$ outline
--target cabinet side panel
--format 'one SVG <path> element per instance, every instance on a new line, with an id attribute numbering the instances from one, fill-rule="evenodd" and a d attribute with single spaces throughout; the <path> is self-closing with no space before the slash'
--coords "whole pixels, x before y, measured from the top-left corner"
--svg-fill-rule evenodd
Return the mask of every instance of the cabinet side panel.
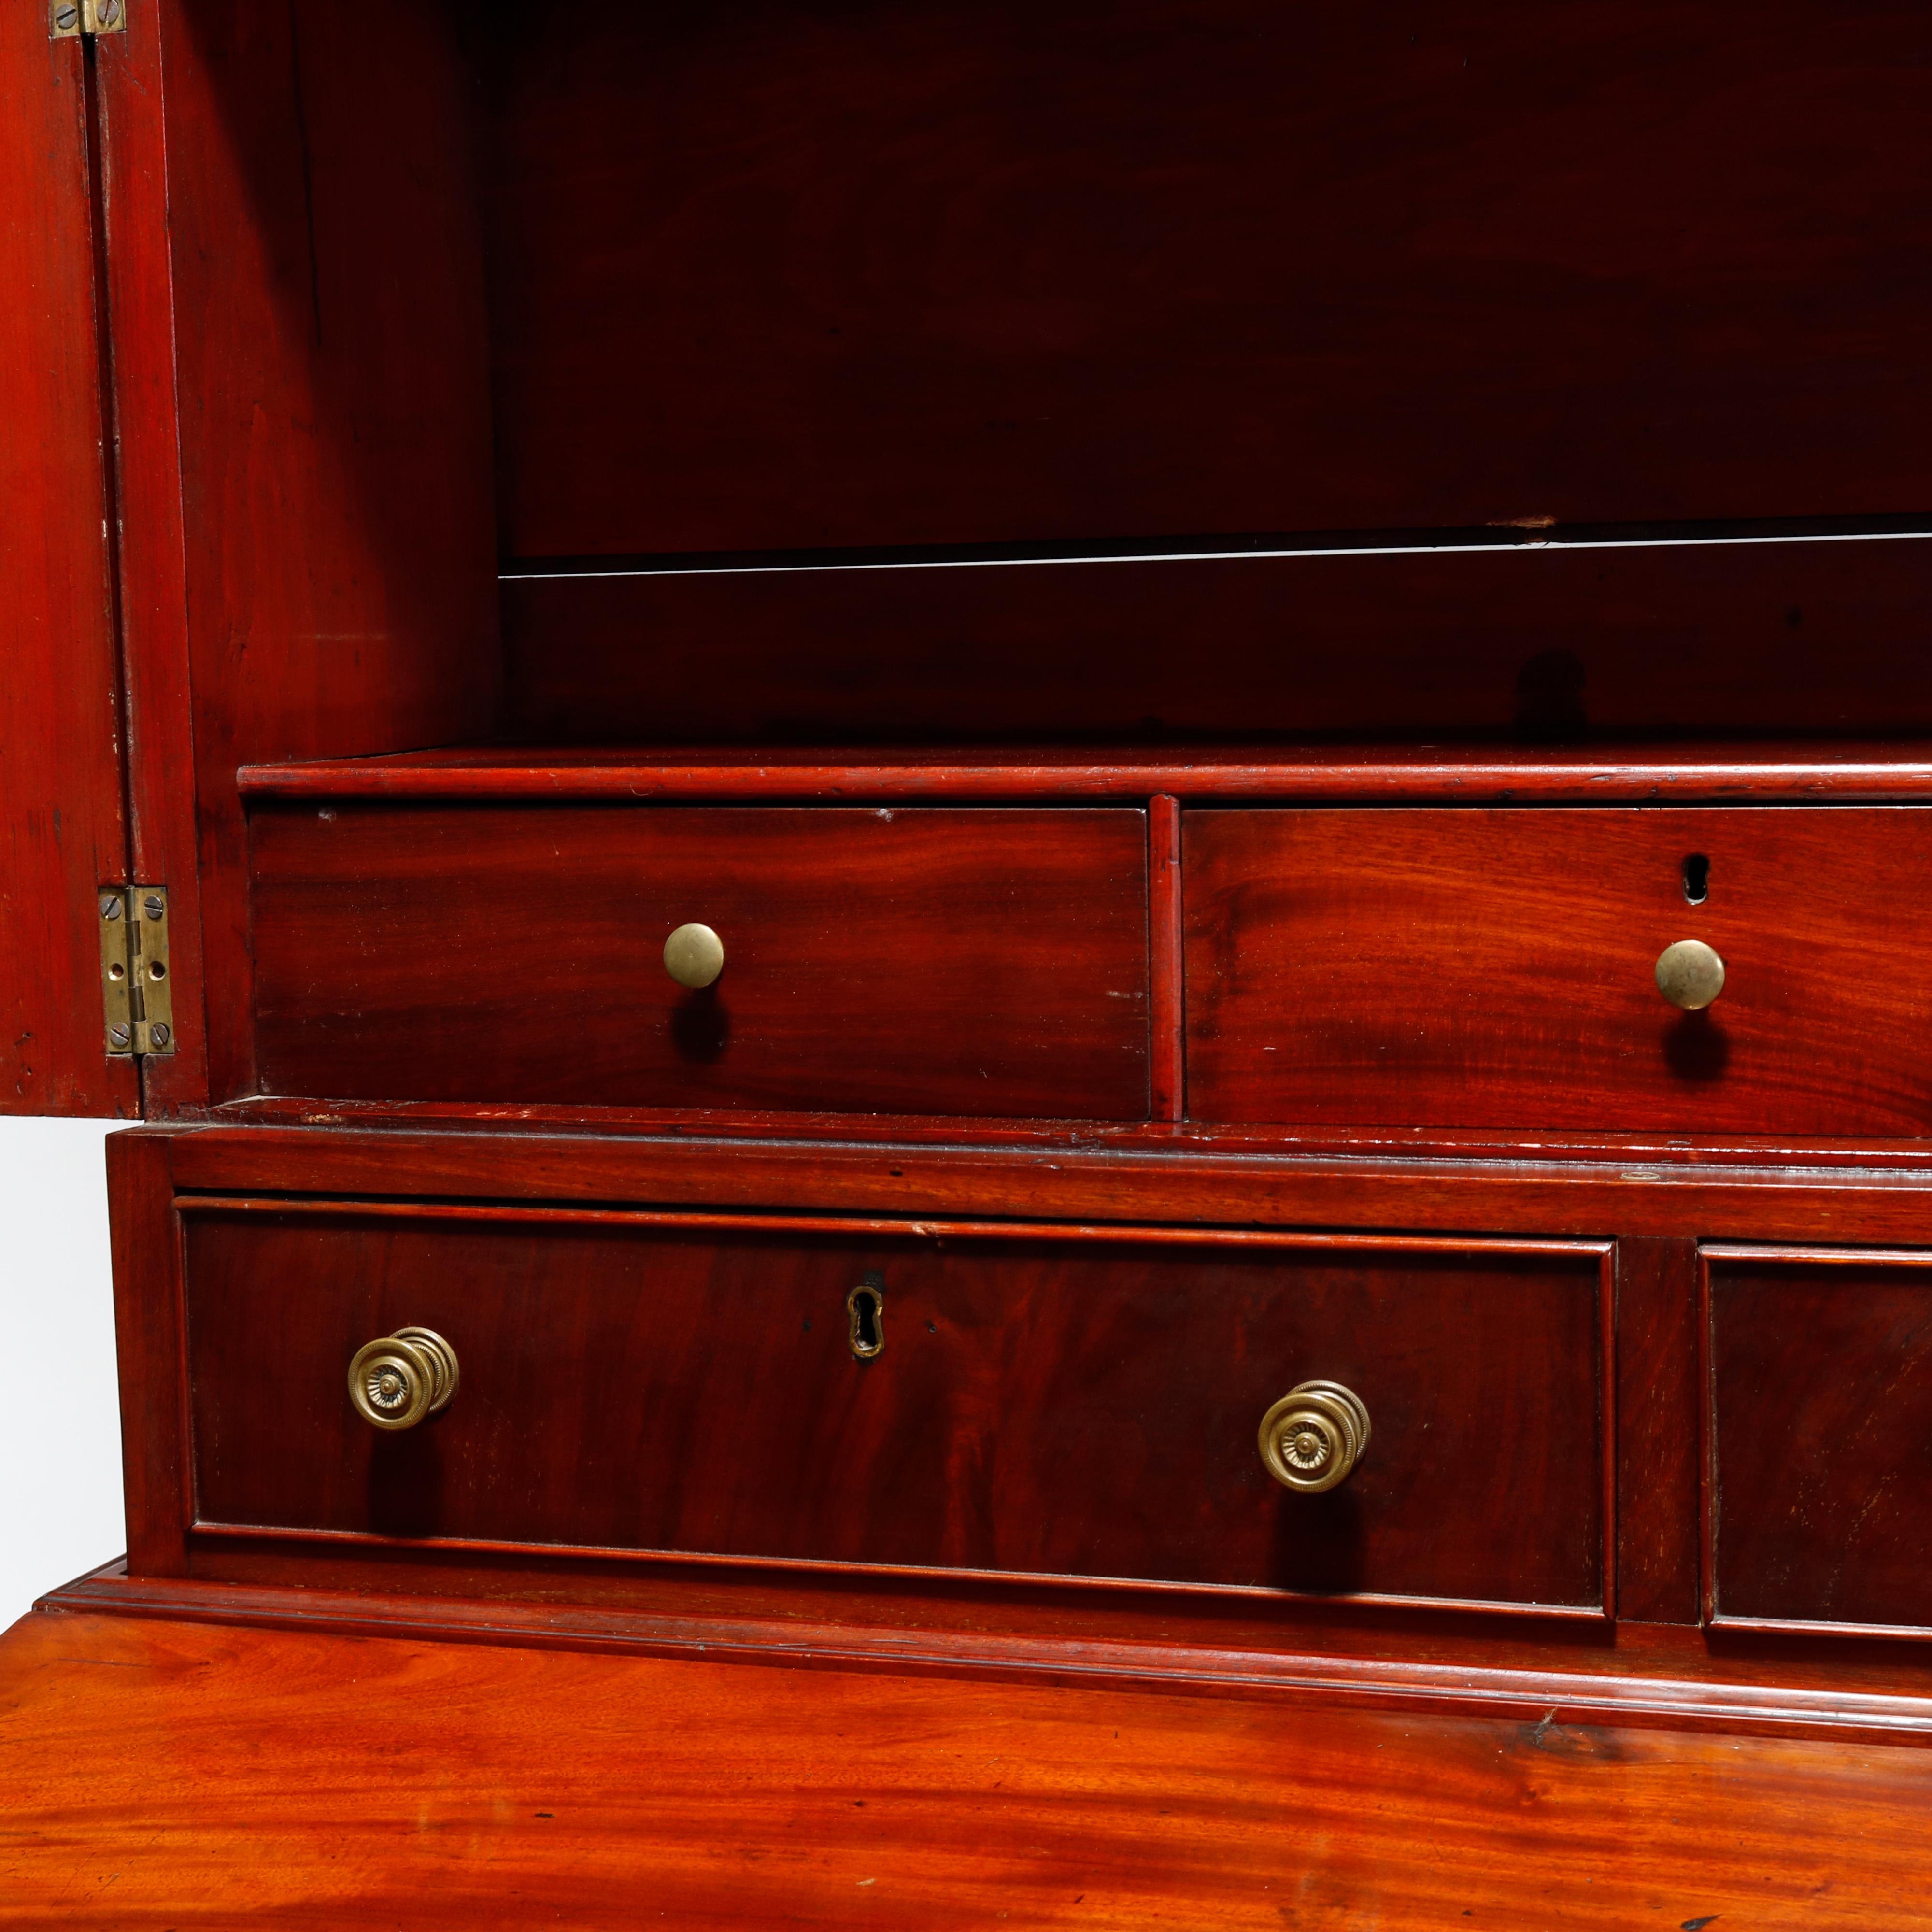
<path id="1" fill-rule="evenodd" d="M 167 861 L 176 874 L 200 867 L 209 1030 L 206 1096 L 218 1100 L 252 1090 L 244 826 L 233 782 L 238 764 L 329 752 L 356 756 L 487 733 L 497 685 L 490 442 L 479 218 L 472 174 L 472 84 L 449 11 L 438 5 L 302 4 L 266 10 L 196 0 L 137 22 L 102 58 L 110 164 L 126 188 L 116 247 L 167 253 L 115 317 L 130 348 L 124 388 L 146 372 L 145 410 L 127 425 L 149 488 L 129 512 L 152 543 L 143 603 L 158 632 L 186 623 L 185 652 L 155 704 L 166 710 L 171 795 L 182 794 L 191 737 L 197 849 L 178 841 Z M 203 1095 L 178 1088 L 164 1100 L 190 1103 Z"/>
<path id="2" fill-rule="evenodd" d="M 49 40 L 44 8 L 10 7 L 0 18 L 0 662 L 5 668 L 0 753 L 0 1112 L 135 1115 L 140 1095 L 134 1064 L 104 1051 L 95 886 L 123 880 L 126 849 L 106 524 L 83 66 L 77 43 Z"/>

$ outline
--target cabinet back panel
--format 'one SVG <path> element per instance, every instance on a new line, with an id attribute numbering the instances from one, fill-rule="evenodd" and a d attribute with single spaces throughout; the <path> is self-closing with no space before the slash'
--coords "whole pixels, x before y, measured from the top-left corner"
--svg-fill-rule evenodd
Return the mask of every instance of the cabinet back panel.
<path id="1" fill-rule="evenodd" d="M 836 9 L 740 0 L 698 11 L 547 7 L 500 14 L 492 142 L 496 424 L 503 546 L 514 557 L 1139 538 L 1208 532 L 1468 527 L 1495 522 L 1862 515 L 1923 511 L 1932 393 L 1921 379 L 1932 292 L 1922 236 L 1932 221 L 1932 80 L 1921 8 L 1906 0 L 1770 0 L 1741 23 L 1726 8 L 1498 0 L 1268 7 L 1247 0 L 1088 0 L 1048 9 L 1011 0 Z"/>
<path id="2" fill-rule="evenodd" d="M 1532 740 L 1673 731 L 1932 733 L 1932 541 L 1870 540 L 1513 548 L 907 568 L 712 570 L 506 578 L 502 584 L 511 733 L 530 742 L 746 743 L 766 738 L 830 744 L 923 736 L 943 742 L 1061 734 L 1159 743 L 1195 737 L 1414 731 L 1511 734 Z"/>

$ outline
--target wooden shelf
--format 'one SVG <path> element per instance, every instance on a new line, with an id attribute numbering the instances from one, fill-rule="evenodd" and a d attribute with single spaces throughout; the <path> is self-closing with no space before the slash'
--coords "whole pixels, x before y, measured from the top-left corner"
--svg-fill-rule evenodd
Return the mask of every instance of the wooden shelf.
<path id="1" fill-rule="evenodd" d="M 1932 748 L 1819 747 L 1780 746 L 1545 749 L 1460 746 L 1191 748 L 996 747 L 604 748 L 450 747 L 385 756 L 243 766 L 236 776 L 248 801 L 328 799 L 608 801 L 726 798 L 847 802 L 865 800 L 1179 798 L 1192 802 L 1265 800 L 1287 803 L 1694 803 L 1721 800 L 1876 802 L 1932 798 Z"/>

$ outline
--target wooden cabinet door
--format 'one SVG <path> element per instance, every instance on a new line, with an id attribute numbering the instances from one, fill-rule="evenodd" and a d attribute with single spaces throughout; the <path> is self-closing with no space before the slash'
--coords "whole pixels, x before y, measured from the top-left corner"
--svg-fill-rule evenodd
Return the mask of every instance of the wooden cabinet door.
<path id="1" fill-rule="evenodd" d="M 128 860 L 112 584 L 83 52 L 78 40 L 50 38 L 46 8 L 28 4 L 0 10 L 0 659 L 5 709 L 0 716 L 0 1112 L 134 1116 L 140 1110 L 136 1063 L 106 1053 L 99 982 L 97 886 L 127 881 Z"/>

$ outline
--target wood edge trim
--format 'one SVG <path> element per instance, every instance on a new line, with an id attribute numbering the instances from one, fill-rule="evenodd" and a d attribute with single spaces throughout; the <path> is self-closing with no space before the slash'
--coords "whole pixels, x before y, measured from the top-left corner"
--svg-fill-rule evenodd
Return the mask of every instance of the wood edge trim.
<path id="1" fill-rule="evenodd" d="M 256 1542 L 464 1556 L 536 1557 L 547 1561 L 628 1564 L 640 1568 L 783 1573 L 1126 1594 L 1249 1600 L 1342 1608 L 1391 1609 L 1513 1618 L 1520 1617 L 1607 1624 L 1602 1605 L 1578 1605 L 1366 1592 L 1330 1596 L 1256 1586 L 916 1564 L 856 1562 L 836 1559 L 542 1544 L 472 1538 L 402 1538 L 359 1532 L 195 1521 L 189 1538 L 224 1541 Z"/>
<path id="2" fill-rule="evenodd" d="M 1602 1522 L 1600 1586 L 1605 1617 L 1613 1622 L 1617 1614 L 1618 1550 L 1617 1406 L 1616 1243 L 1605 1243 L 1599 1262 L 1598 1276 L 1598 1369 L 1600 1416 L 1599 1445 Z"/>
<path id="3" fill-rule="evenodd" d="M 1141 1244 L 1239 1246 L 1325 1251 L 1491 1256 L 1503 1258 L 1599 1258 L 1600 1269 L 1607 1268 L 1615 1244 L 1612 1240 L 1372 1233 L 1180 1226 L 1165 1224 L 1100 1223 L 664 1210 L 305 1197 L 289 1198 L 182 1193 L 173 1202 L 178 1214 L 302 1214 L 338 1218 L 370 1217 L 718 1230 L 745 1232 L 1004 1240 L 1079 1240 Z"/>
<path id="4" fill-rule="evenodd" d="M 1595 1136 L 1567 1132 L 1512 1136 L 1506 1129 L 1414 1130 L 1281 1123 L 833 1113 L 757 1109 L 346 1100 L 286 1094 L 253 1094 L 173 1115 L 161 1131 L 200 1133 L 234 1130 L 404 1131 L 686 1143 L 702 1136 L 733 1144 L 840 1144 L 1010 1152 L 1218 1154 L 1240 1136 L 1238 1152 L 1271 1159 L 1522 1162 L 1528 1152 L 1539 1165 L 1694 1172 L 1883 1172 L 1894 1178 L 1932 1173 L 1932 1140 L 1885 1142 L 1858 1138 L 1795 1141 L 1783 1136 L 1682 1137 L 1672 1145 L 1642 1134 Z"/>
<path id="5" fill-rule="evenodd" d="M 1172 1694 L 1270 1696 L 1359 1706 L 1436 1710 L 1550 1726 L 1624 1724 L 1932 1744 L 1932 1698 L 1562 1671 L 1532 1671 L 1282 1653 L 818 1624 L 803 1624 L 547 1609 L 188 1582 L 150 1584 L 114 1576 L 110 1568 L 49 1593 L 34 1604 L 36 1613 L 111 1615 L 363 1637 L 413 1639 L 801 1667 L 1118 1686 Z"/>
<path id="6" fill-rule="evenodd" d="M 1901 1642 L 1916 1644 L 1932 1642 L 1932 1625 L 1875 1624 L 1713 1614 L 1708 1620 L 1708 1628 L 1714 1631 L 1743 1634 Z"/>
<path id="7" fill-rule="evenodd" d="M 1047 764 L 841 763 L 780 766 L 740 764 L 549 765 L 537 748 L 526 766 L 429 766 L 347 759 L 242 766 L 235 780 L 245 802 L 316 800 L 650 802 L 783 799 L 833 802 L 1074 799 L 1142 802 L 1162 794 L 1188 803 L 1233 801 L 1316 806 L 1382 803 L 1446 806 L 1834 801 L 1845 803 L 1910 803 L 1932 796 L 1932 763 L 1877 760 L 1822 766 L 1797 760 L 1580 760 L 1566 765 L 1480 758 L 1431 764 L 1279 760 L 1216 766 L 1195 760 L 1102 761 Z"/>
<path id="8" fill-rule="evenodd" d="M 1162 1139 L 1124 1143 L 1112 1137 L 1120 1122 L 1067 1123 L 1069 1133 L 1092 1131 L 1078 1144 L 979 1136 L 982 1123 L 960 1116 L 963 1138 L 938 1142 L 894 1138 L 891 1117 L 876 1117 L 876 1138 L 855 1128 L 833 1137 L 790 1138 L 767 1115 L 758 1132 L 612 1131 L 598 1121 L 426 1119 L 406 1112 L 323 1122 L 199 1118 L 172 1122 L 188 1164 L 246 1148 L 280 1152 L 322 1146 L 395 1157 L 456 1153 L 498 1156 L 534 1146 L 589 1146 L 601 1152 L 688 1160 L 729 1151 L 740 1159 L 804 1159 L 824 1164 L 892 1157 L 929 1169 L 964 1163 L 1034 1173 L 1091 1168 L 1108 1174 L 1272 1178 L 1467 1184 L 1516 1190 L 1542 1184 L 1664 1189 L 1676 1195 L 1730 1190 L 1756 1196 L 1883 1195 L 1915 1198 L 1932 1192 L 1932 1166 L 1840 1163 L 1808 1166 L 1795 1159 L 1756 1163 L 1653 1160 L 1592 1150 L 1576 1156 L 1543 1147 L 1420 1152 L 1379 1146 L 1363 1152 L 1332 1147 L 1238 1148 Z M 1772 1245 L 1738 1244 L 1738 1254 L 1756 1257 L 1777 1251 Z M 1817 1249 L 1820 1259 L 1848 1252 L 1856 1260 L 1884 1250 Z M 1209 1136 L 1219 1126 L 1237 1133 L 1240 1123 L 1190 1122 Z M 182 1184 L 189 1191 L 219 1191 L 190 1178 Z M 1932 1258 L 1932 1251 L 1897 1250 L 1900 1254 Z"/>
<path id="9" fill-rule="evenodd" d="M 1769 1265 L 1932 1267 L 1932 1250 L 1840 1245 L 1816 1246 L 1772 1243 L 1761 1244 L 1712 1242 L 1700 1244 L 1700 1256 L 1707 1266 L 1709 1262 L 1737 1262 Z"/>
<path id="10" fill-rule="evenodd" d="M 1708 1628 L 1717 1624 L 1716 1538 L 1718 1525 L 1718 1467 L 1716 1422 L 1715 1357 L 1712 1328 L 1713 1314 L 1710 1264 L 1713 1250 L 1700 1245 L 1697 1258 L 1696 1320 L 1697 1383 L 1699 1390 L 1698 1587 L 1700 1621 Z"/>

